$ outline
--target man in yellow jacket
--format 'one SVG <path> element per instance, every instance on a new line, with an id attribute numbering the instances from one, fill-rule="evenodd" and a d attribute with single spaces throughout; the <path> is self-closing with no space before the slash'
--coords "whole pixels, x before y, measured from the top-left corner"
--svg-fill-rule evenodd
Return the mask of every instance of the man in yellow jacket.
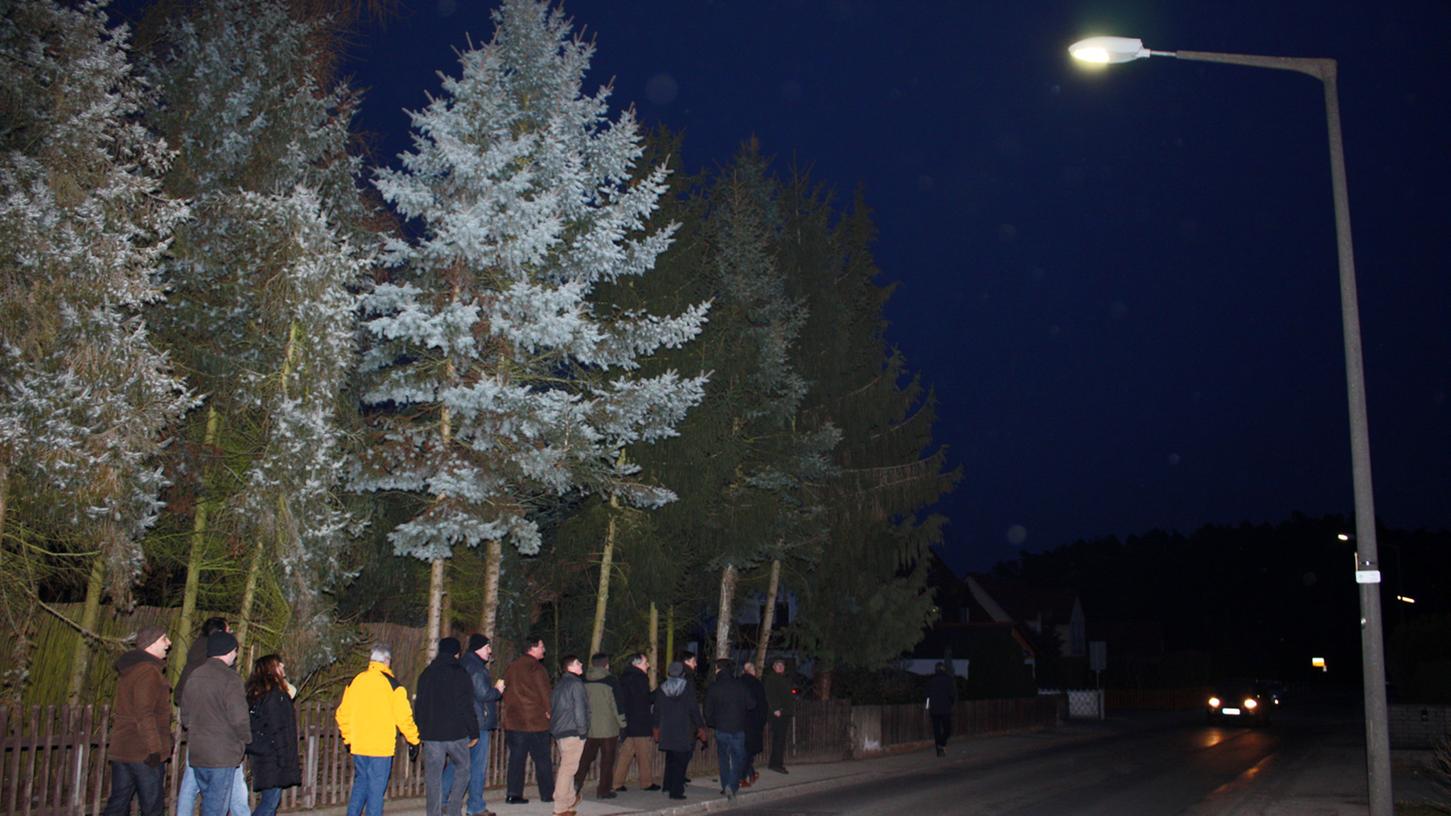
<path id="1" fill-rule="evenodd" d="M 410 748 L 410 755 L 416 754 L 420 739 L 406 690 L 394 677 L 391 670 L 391 648 L 379 643 L 373 647 L 368 668 L 356 676 L 346 689 L 336 713 L 336 719 L 343 740 L 352 754 L 355 776 L 348 803 L 347 816 L 360 816 L 366 808 L 368 816 L 382 816 L 384 796 L 396 748 L 396 734 L 401 731 Z"/>

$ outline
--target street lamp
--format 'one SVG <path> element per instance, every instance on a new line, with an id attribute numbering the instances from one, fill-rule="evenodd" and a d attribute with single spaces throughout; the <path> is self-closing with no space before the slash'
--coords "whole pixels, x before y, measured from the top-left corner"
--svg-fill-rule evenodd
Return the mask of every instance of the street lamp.
<path id="1" fill-rule="evenodd" d="M 1355 573 L 1360 599 L 1369 799 L 1371 816 L 1391 816 L 1393 809 L 1388 740 L 1386 694 L 1378 561 L 1359 319 L 1337 85 L 1337 63 L 1333 59 L 1301 58 L 1193 51 L 1156 51 L 1146 48 L 1140 39 L 1123 37 L 1094 37 L 1074 43 L 1068 50 L 1076 60 L 1095 65 L 1117 64 L 1156 56 L 1291 71 L 1311 76 L 1321 81 L 1325 97 L 1338 257 L 1341 310 L 1349 409 L 1356 534 L 1358 549 Z"/>

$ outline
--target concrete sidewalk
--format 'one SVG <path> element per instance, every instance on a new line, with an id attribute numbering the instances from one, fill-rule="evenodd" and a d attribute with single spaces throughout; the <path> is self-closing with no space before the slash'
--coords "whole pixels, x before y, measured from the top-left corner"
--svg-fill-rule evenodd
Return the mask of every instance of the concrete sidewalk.
<path id="1" fill-rule="evenodd" d="M 741 788 L 736 803 L 755 805 L 865 781 L 888 778 L 944 763 L 966 763 L 1072 743 L 1112 737 L 1114 730 L 1098 723 L 1065 725 L 1054 730 L 961 738 L 949 745 L 947 758 L 937 758 L 931 748 L 873 758 L 788 766 L 789 774 L 782 774 L 760 767 L 760 779 L 750 788 Z M 686 801 L 669 800 L 663 792 L 642 791 L 633 787 L 609 800 L 597 800 L 592 793 L 593 780 L 586 784 L 584 797 L 576 809 L 578 816 L 613 816 L 617 814 L 657 814 L 669 816 L 718 812 L 736 807 L 720 793 L 718 774 L 697 773 L 685 789 Z M 525 791 L 528 804 L 505 805 L 503 790 L 489 790 L 485 796 L 488 808 L 501 816 L 546 816 L 552 812 L 552 804 L 539 801 L 537 788 L 530 784 Z M 384 816 L 425 816 L 423 799 L 389 800 Z M 324 811 L 319 816 L 333 816 Z"/>

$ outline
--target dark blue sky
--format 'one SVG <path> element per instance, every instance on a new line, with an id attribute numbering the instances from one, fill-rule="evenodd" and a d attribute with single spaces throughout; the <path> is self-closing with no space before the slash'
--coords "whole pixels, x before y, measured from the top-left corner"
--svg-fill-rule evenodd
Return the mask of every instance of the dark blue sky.
<path id="1" fill-rule="evenodd" d="M 598 42 L 590 86 L 613 79 L 617 104 L 634 104 L 643 120 L 686 131 L 685 160 L 691 168 L 722 163 L 753 133 L 783 169 L 795 158 L 845 194 L 863 184 L 881 232 L 876 254 L 888 280 L 900 281 L 889 334 L 941 399 L 939 435 L 966 476 L 942 509 L 951 517 L 946 546 L 956 567 L 983 568 L 1021 548 L 1043 549 L 1085 537 L 1286 518 L 1291 512 L 1352 514 L 1349 444 L 1323 99 L 1319 83 L 1303 75 L 1154 59 L 1091 74 L 1065 56 L 1069 42 L 1095 33 L 1141 36 L 1149 47 L 1338 58 L 1341 94 L 1358 269 L 1378 516 L 1391 527 L 1451 527 L 1451 276 L 1448 220 L 1451 5 L 1441 2 L 967 2 L 575 0 L 564 7 Z M 368 89 L 362 121 L 389 162 L 406 146 L 406 108 L 421 108 L 439 70 L 457 71 L 452 49 L 489 39 L 488 2 L 411 0 L 400 17 L 369 29 L 354 47 L 355 80 Z"/>

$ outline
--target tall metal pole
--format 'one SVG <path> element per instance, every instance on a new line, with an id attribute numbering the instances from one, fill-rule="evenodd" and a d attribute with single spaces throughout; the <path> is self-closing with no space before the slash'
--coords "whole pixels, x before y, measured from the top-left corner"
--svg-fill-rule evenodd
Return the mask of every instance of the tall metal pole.
<path id="1" fill-rule="evenodd" d="M 1293 71 L 1316 77 L 1324 86 L 1336 233 L 1349 416 L 1357 548 L 1356 572 L 1361 614 L 1362 669 L 1370 813 L 1374 816 L 1394 816 L 1389 747 L 1380 581 L 1360 326 L 1344 156 L 1337 88 L 1337 65 L 1333 59 L 1308 59 L 1185 51 L 1152 53 L 1187 60 L 1225 63 Z"/>

